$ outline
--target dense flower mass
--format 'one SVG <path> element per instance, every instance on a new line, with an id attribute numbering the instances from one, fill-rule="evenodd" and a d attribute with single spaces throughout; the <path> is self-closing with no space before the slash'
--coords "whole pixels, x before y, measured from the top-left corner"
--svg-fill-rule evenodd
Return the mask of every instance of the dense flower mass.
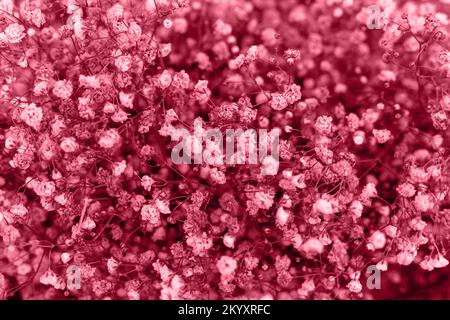
<path id="1" fill-rule="evenodd" d="M 316 299 L 449 298 L 448 240 L 450 236 L 450 0 L 417 1 L 411 0 L 282 0 L 81 0 L 0 0 L 0 299 Z M 279 164 L 270 156 L 253 163 L 232 163 L 222 160 L 209 163 L 173 163 L 171 155 L 181 128 L 192 133 L 197 122 L 203 130 L 187 139 L 190 150 L 203 149 L 207 130 L 277 130 L 279 134 Z M 369 287 L 368 266 L 380 270 L 381 288 Z M 367 8 L 374 4 L 381 10 L 378 16 Z M 267 168 L 276 174 L 262 175 Z"/>

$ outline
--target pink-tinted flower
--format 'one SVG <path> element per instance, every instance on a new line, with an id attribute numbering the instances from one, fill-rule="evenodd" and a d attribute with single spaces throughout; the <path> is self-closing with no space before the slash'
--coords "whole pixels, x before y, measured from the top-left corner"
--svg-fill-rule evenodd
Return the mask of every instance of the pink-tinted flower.
<path id="1" fill-rule="evenodd" d="M 115 59 L 115 65 L 118 69 L 119 71 L 124 72 L 128 71 L 131 67 L 132 63 L 132 59 L 130 55 L 121 55 Z"/>
<path id="2" fill-rule="evenodd" d="M 147 221 L 153 225 L 157 226 L 161 223 L 160 218 L 160 213 L 155 204 L 147 204 L 142 207 L 141 212 L 141 216 L 143 221 Z"/>
<path id="3" fill-rule="evenodd" d="M 373 129 L 372 132 L 377 142 L 382 144 L 385 143 L 391 139 L 391 135 L 392 136 L 390 131 L 386 129 L 379 130 L 375 129 Z"/>
<path id="4" fill-rule="evenodd" d="M 62 99 L 69 99 L 73 92 L 73 88 L 72 83 L 68 80 L 60 80 L 55 83 L 52 91 L 55 96 Z"/>
<path id="5" fill-rule="evenodd" d="M 142 33 L 142 29 L 139 24 L 135 22 L 131 22 L 128 29 L 128 33 L 132 40 L 136 41 L 141 37 Z"/>
<path id="6" fill-rule="evenodd" d="M 41 108 L 36 106 L 34 103 L 32 103 L 25 106 L 20 115 L 20 118 L 29 126 L 38 131 L 40 130 L 41 121 L 43 120 L 43 112 Z"/>
<path id="7" fill-rule="evenodd" d="M 415 186 L 410 183 L 406 183 L 408 182 L 398 185 L 396 189 L 399 194 L 404 197 L 411 197 L 415 195 L 416 191 Z"/>
<path id="8" fill-rule="evenodd" d="M 79 145 L 76 140 L 75 138 L 71 137 L 65 137 L 67 138 L 63 138 L 60 144 L 61 149 L 65 152 L 67 153 L 71 153 L 75 152 L 79 149 Z"/>
<path id="9" fill-rule="evenodd" d="M 288 105 L 288 102 L 285 97 L 281 94 L 277 93 L 273 93 L 270 101 L 270 105 L 272 109 L 277 110 L 281 110 L 285 109 Z"/>
<path id="10" fill-rule="evenodd" d="M 329 200 L 321 199 L 319 199 L 314 203 L 313 208 L 314 211 L 324 215 L 329 215 L 333 214 L 333 210 L 331 202 L 327 201 Z"/>
<path id="11" fill-rule="evenodd" d="M 122 160 L 122 161 L 114 163 L 112 170 L 114 176 L 119 176 L 125 171 L 127 164 L 125 160 Z"/>
<path id="12" fill-rule="evenodd" d="M 428 194 L 419 192 L 415 197 L 414 200 L 414 205 L 416 209 L 420 212 L 425 212 L 433 207 L 433 203 L 431 198 Z"/>
<path id="13" fill-rule="evenodd" d="M 195 85 L 193 94 L 194 98 L 200 102 L 201 103 L 205 103 L 208 101 L 211 94 L 211 92 L 208 87 L 208 81 L 206 80 L 199 80 L 196 85 Z"/>
<path id="14" fill-rule="evenodd" d="M 229 256 L 223 256 L 218 260 L 216 265 L 218 270 L 222 276 L 229 276 L 233 275 L 237 267 L 237 263 L 235 259 Z"/>
<path id="15" fill-rule="evenodd" d="M 352 280 L 347 284 L 347 288 L 352 292 L 354 293 L 358 293 L 362 291 L 362 284 L 357 280 Z"/>
<path id="16" fill-rule="evenodd" d="M 15 217 L 23 218 L 27 215 L 28 211 L 24 205 L 20 204 L 16 205 L 13 205 L 10 209 L 10 213 Z"/>
<path id="17" fill-rule="evenodd" d="M 8 25 L 4 31 L 5 38 L 6 42 L 14 44 L 20 42 L 25 38 L 26 34 L 24 33 L 25 29 L 21 24 L 15 23 L 11 23 L 13 24 Z"/>
<path id="18" fill-rule="evenodd" d="M 101 134 L 100 138 L 99 138 L 98 142 L 101 147 L 106 149 L 110 149 L 114 147 L 119 145 L 121 141 L 121 137 L 117 130 L 115 129 L 109 129 Z"/>
<path id="19" fill-rule="evenodd" d="M 157 84 L 161 89 L 165 89 L 169 87 L 171 85 L 172 81 L 172 76 L 168 70 L 164 70 L 160 76 L 158 78 Z"/>
<path id="20" fill-rule="evenodd" d="M 305 253 L 306 257 L 313 257 L 323 252 L 324 248 L 323 244 L 316 238 L 310 238 L 303 243 L 301 247 L 301 251 Z"/>
<path id="21" fill-rule="evenodd" d="M 146 175 L 141 178 L 141 183 L 143 187 L 146 191 L 150 191 L 155 181 L 150 177 Z"/>
<path id="22" fill-rule="evenodd" d="M 386 243 L 386 238 L 384 233 L 380 231 L 377 230 L 369 237 L 367 247 L 370 250 L 376 250 L 383 249 Z"/>
<path id="23" fill-rule="evenodd" d="M 332 121 L 333 121 L 332 117 L 328 116 L 319 116 L 316 120 L 315 124 L 314 125 L 314 129 L 320 134 L 324 135 L 328 135 L 331 133 L 332 127 Z"/>
<path id="24" fill-rule="evenodd" d="M 450 55 L 446 36 L 450 31 L 445 2 L 379 1 L 382 17 L 379 31 L 366 26 L 369 13 L 365 1 L 315 1 L 308 5 L 294 1 L 201 1 L 175 0 L 121 1 L 1 1 L 0 44 L 0 99 L 2 103 L 0 139 L 3 144 L 0 179 L 0 299 L 116 299 L 143 300 L 164 299 L 191 300 L 214 299 L 345 299 L 416 298 L 418 286 L 425 297 L 441 296 L 435 280 L 447 275 L 448 262 L 450 180 L 448 147 Z M 370 290 L 372 266 L 381 271 L 382 290 Z M 265 130 L 279 134 L 277 153 L 264 151 L 275 139 L 263 140 Z M 209 129 L 223 133 L 217 141 L 218 158 L 206 137 Z M 172 155 L 178 147 L 180 155 L 201 155 L 194 161 L 174 161 Z M 249 156 L 254 146 L 258 150 L 256 161 L 237 163 L 237 156 Z M 229 130 L 246 132 L 243 141 L 231 138 Z M 175 133 L 181 134 L 178 141 L 172 141 Z"/>
<path id="25" fill-rule="evenodd" d="M 363 189 L 361 195 L 364 199 L 369 199 L 377 196 L 377 190 L 375 184 L 371 182 L 370 182 L 366 184 Z"/>

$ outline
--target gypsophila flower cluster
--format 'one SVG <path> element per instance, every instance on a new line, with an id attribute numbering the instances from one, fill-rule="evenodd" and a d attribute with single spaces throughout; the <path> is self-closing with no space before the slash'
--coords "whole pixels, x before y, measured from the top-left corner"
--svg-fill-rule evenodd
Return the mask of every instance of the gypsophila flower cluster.
<path id="1" fill-rule="evenodd" d="M 383 18 L 379 29 L 367 28 L 369 0 L 340 1 L 258 0 L 203 1 L 199 0 L 103 1 L 1 0 L 0 5 L 0 145 L 0 299 L 309 299 L 448 298 L 448 240 L 450 236 L 450 39 L 449 0 L 421 1 L 376 1 Z M 171 158 L 176 132 L 193 132 L 196 122 L 203 128 L 187 138 L 187 148 L 198 156 L 208 129 L 273 129 L 279 132 L 279 163 L 269 156 L 256 163 L 174 163 Z M 366 268 L 374 264 L 382 273 L 382 289 L 373 291 L 366 284 Z M 67 270 L 75 265 L 80 287 L 72 287 Z M 275 175 L 261 175 L 261 169 L 275 170 Z M 244 145 L 249 147 L 251 136 L 246 136 Z"/>

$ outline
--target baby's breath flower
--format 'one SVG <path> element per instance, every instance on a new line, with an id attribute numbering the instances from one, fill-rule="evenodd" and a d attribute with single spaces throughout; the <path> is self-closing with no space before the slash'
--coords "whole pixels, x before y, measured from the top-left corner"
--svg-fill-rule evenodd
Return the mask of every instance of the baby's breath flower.
<path id="1" fill-rule="evenodd" d="M 372 132 L 374 136 L 378 143 L 382 144 L 385 143 L 391 139 L 392 135 L 390 131 L 386 129 L 376 130 L 378 129 L 373 129 Z"/>
<path id="2" fill-rule="evenodd" d="M 415 186 L 410 183 L 406 182 L 399 185 L 398 185 L 396 189 L 399 194 L 404 197 L 411 197 L 415 195 L 416 191 Z"/>
<path id="3" fill-rule="evenodd" d="M 121 139 L 120 135 L 117 130 L 118 129 L 110 129 L 104 132 L 103 132 L 98 141 L 99 145 L 103 148 L 108 149 L 110 149 L 116 146 L 118 146 L 121 141 Z"/>
<path id="4" fill-rule="evenodd" d="M 331 133 L 332 129 L 332 121 L 333 121 L 332 117 L 323 115 L 324 116 L 319 116 L 316 120 L 315 124 L 314 125 L 314 129 L 320 134 L 324 135 L 328 135 Z"/>
<path id="5" fill-rule="evenodd" d="M 43 112 L 41 108 L 36 106 L 34 103 L 32 103 L 25 106 L 20 115 L 21 119 L 29 126 L 38 131 L 40 130 L 41 121 L 43 120 Z"/>

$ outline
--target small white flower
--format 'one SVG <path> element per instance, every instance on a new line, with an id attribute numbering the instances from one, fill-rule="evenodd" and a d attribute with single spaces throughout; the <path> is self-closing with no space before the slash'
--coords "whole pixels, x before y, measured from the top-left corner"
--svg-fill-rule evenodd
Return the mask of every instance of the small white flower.
<path id="1" fill-rule="evenodd" d="M 155 204 L 146 204 L 148 205 L 144 205 L 141 209 L 141 214 L 142 220 L 147 221 L 151 224 L 157 226 L 161 223 L 160 213 L 158 209 Z"/>
<path id="2" fill-rule="evenodd" d="M 116 146 L 120 143 L 121 139 L 120 135 L 118 131 L 118 130 L 113 128 L 106 131 L 101 135 L 98 142 L 101 147 L 106 149 L 110 149 Z"/>
<path id="3" fill-rule="evenodd" d="M 121 175 L 125 170 L 127 166 L 127 164 L 125 160 L 122 160 L 122 161 L 114 163 L 112 171 L 113 171 L 113 175 L 117 177 Z"/>
<path id="4" fill-rule="evenodd" d="M 378 143 L 383 144 L 390 140 L 392 137 L 390 130 L 384 129 L 379 130 L 375 129 L 373 129 L 372 132 L 375 138 Z"/>
<path id="5" fill-rule="evenodd" d="M 380 231 L 377 230 L 369 237 L 367 247 L 370 250 L 376 250 L 384 248 L 384 247 L 386 243 L 386 238 L 384 233 Z"/>
<path id="6" fill-rule="evenodd" d="M 403 265 L 406 266 L 411 264 L 416 256 L 417 255 L 417 251 L 411 251 L 413 252 L 407 251 L 403 251 L 398 254 L 397 255 L 397 262 L 399 265 Z"/>
<path id="7" fill-rule="evenodd" d="M 83 221 L 82 225 L 82 229 L 89 231 L 93 230 L 96 226 L 96 225 L 93 219 L 89 217 L 88 217 Z"/>
<path id="8" fill-rule="evenodd" d="M 60 257 L 62 262 L 65 264 L 66 264 L 72 259 L 73 255 L 73 254 L 67 252 L 63 252 Z"/>
<path id="9" fill-rule="evenodd" d="M 347 288 L 352 292 L 354 293 L 358 293 L 362 291 L 362 284 L 357 280 L 352 280 L 347 284 Z"/>
<path id="10" fill-rule="evenodd" d="M 159 75 L 157 82 L 158 87 L 162 88 L 160 89 L 165 89 L 169 87 L 171 85 L 172 81 L 172 76 L 169 71 L 165 70 Z"/>
<path id="11" fill-rule="evenodd" d="M 152 186 L 155 181 L 150 177 L 146 175 L 144 175 L 141 179 L 141 183 L 145 191 L 151 191 Z"/>
<path id="12" fill-rule="evenodd" d="M 446 267 L 449 263 L 449 262 L 443 255 L 439 254 L 438 254 L 436 258 L 432 259 L 434 268 L 441 268 Z"/>
<path id="13" fill-rule="evenodd" d="M 79 147 L 79 145 L 73 137 L 65 137 L 67 138 L 63 138 L 60 144 L 61 149 L 65 152 L 68 153 L 72 153 L 77 151 Z"/>
<path id="14" fill-rule="evenodd" d="M 417 218 L 413 218 L 409 223 L 410 226 L 413 230 L 418 231 L 422 231 L 427 225 L 428 224 L 419 217 L 415 217 Z"/>
<path id="15" fill-rule="evenodd" d="M 280 206 L 277 211 L 276 216 L 276 221 L 277 225 L 281 227 L 285 226 L 288 222 L 290 217 L 290 212 L 282 207 Z"/>
<path id="16" fill-rule="evenodd" d="M 136 290 L 132 289 L 130 289 L 127 294 L 128 298 L 131 300 L 140 300 L 140 295 Z"/>
<path id="17" fill-rule="evenodd" d="M 371 182 L 368 182 L 364 187 L 362 191 L 362 195 L 361 196 L 366 199 L 368 199 L 373 198 L 377 196 L 377 192 L 375 184 Z"/>
<path id="18" fill-rule="evenodd" d="M 13 23 L 13 24 L 8 25 L 4 31 L 5 39 L 8 43 L 13 43 L 13 44 L 21 42 L 21 40 L 26 36 L 25 32 L 24 34 L 25 28 L 21 25 L 17 23 Z"/>
<path id="19" fill-rule="evenodd" d="M 17 205 L 13 205 L 10 209 L 11 214 L 14 216 L 23 218 L 24 217 L 27 215 L 28 211 L 24 205 L 23 204 L 19 204 Z"/>
<path id="20" fill-rule="evenodd" d="M 349 207 L 349 211 L 352 213 L 355 218 L 357 218 L 361 217 L 363 211 L 363 207 L 362 203 L 358 200 L 354 200 L 350 205 Z"/>
<path id="21" fill-rule="evenodd" d="M 115 65 L 119 71 L 124 72 L 128 71 L 131 67 L 132 63 L 132 59 L 130 55 L 124 55 L 117 57 L 115 60 Z"/>
<path id="22" fill-rule="evenodd" d="M 301 249 L 305 254 L 307 256 L 314 256 L 318 255 L 322 253 L 324 249 L 324 247 L 321 241 L 315 238 L 310 238 L 302 244 Z"/>
<path id="23" fill-rule="evenodd" d="M 165 200 L 164 201 L 159 199 L 156 200 L 156 205 L 159 211 L 164 214 L 170 214 L 171 212 L 170 208 L 169 207 L 169 201 Z"/>
<path id="24" fill-rule="evenodd" d="M 331 202 L 325 199 L 319 199 L 314 203 L 313 208 L 313 210 L 318 213 L 325 215 L 329 215 L 333 214 L 333 210 Z"/>
<path id="25" fill-rule="evenodd" d="M 117 110 L 117 106 L 109 102 L 105 103 L 105 104 L 103 108 L 103 112 L 107 114 L 114 114 Z"/>
<path id="26" fill-rule="evenodd" d="M 24 109 L 21 112 L 20 116 L 21 120 L 25 122 L 27 125 L 31 127 L 37 131 L 39 131 L 41 123 L 43 119 L 43 110 L 39 107 L 38 107 L 33 103 L 26 105 Z"/>
<path id="27" fill-rule="evenodd" d="M 388 226 L 384 229 L 384 230 L 387 236 L 392 237 L 390 238 L 394 238 L 396 236 L 397 232 L 397 230 L 398 228 L 394 226 L 390 225 Z"/>
<path id="28" fill-rule="evenodd" d="M 120 92 L 119 95 L 119 99 L 122 105 L 129 109 L 133 109 L 134 93 L 130 93 Z"/>
<path id="29" fill-rule="evenodd" d="M 109 258 L 107 261 L 107 268 L 109 273 L 112 274 L 117 270 L 119 266 L 119 262 L 113 258 Z"/>
<path id="30" fill-rule="evenodd" d="M 387 271 L 388 269 L 388 264 L 386 260 L 382 260 L 380 261 L 376 264 L 376 268 L 381 271 Z"/>
<path id="31" fill-rule="evenodd" d="M 433 206 L 432 200 L 430 196 L 427 194 L 419 192 L 415 197 L 414 200 L 414 205 L 416 209 L 420 212 L 425 212 L 432 208 Z"/>
<path id="32" fill-rule="evenodd" d="M 230 248 L 234 248 L 235 242 L 235 237 L 228 234 L 226 234 L 223 239 L 223 242 L 226 247 Z"/>

